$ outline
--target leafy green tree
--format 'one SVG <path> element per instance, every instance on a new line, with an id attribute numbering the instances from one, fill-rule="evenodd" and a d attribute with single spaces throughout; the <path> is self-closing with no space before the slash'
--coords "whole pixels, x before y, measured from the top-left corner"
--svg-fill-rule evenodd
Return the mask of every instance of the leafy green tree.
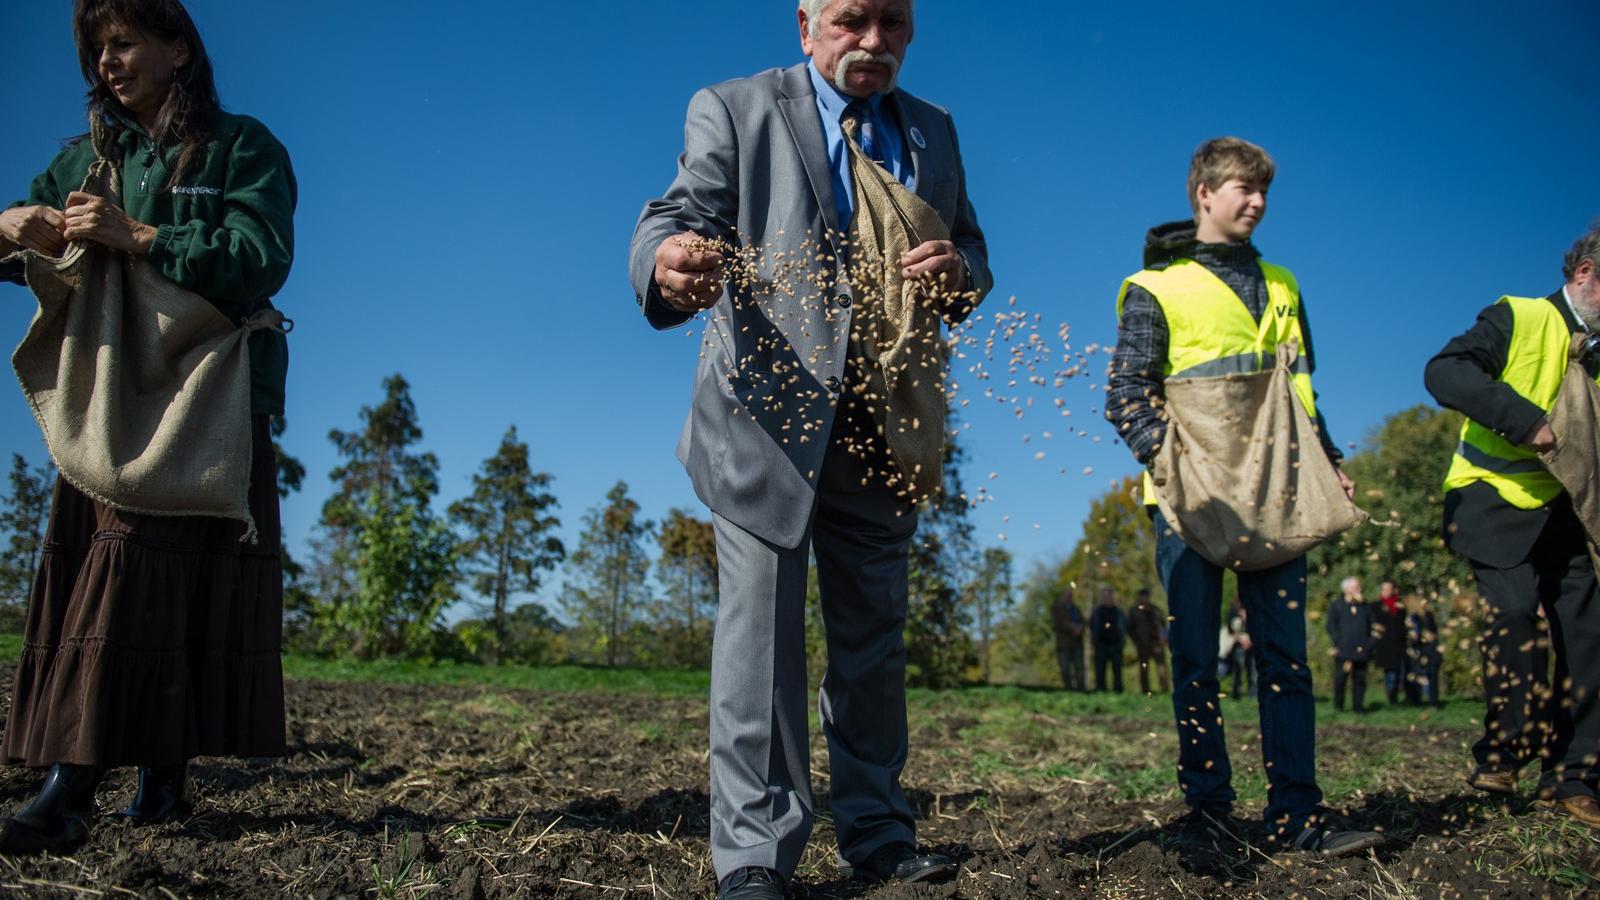
<path id="1" fill-rule="evenodd" d="M 667 598 L 658 611 L 658 626 L 662 633 L 665 659 L 675 665 L 690 667 L 709 666 L 711 634 L 717 607 L 717 561 L 714 528 L 710 521 L 697 518 L 683 509 L 671 509 L 662 523 L 657 538 L 660 551 L 656 572 L 657 581 L 662 584 Z"/>
<path id="2" fill-rule="evenodd" d="M 568 578 L 560 602 L 576 634 L 569 636 L 577 642 L 571 648 L 576 656 L 614 666 L 629 660 L 627 642 L 636 632 L 640 607 L 646 597 L 649 561 L 644 544 L 652 536 L 653 524 L 641 518 L 639 504 L 628 496 L 627 483 L 619 481 L 607 493 L 605 503 L 590 510 L 584 517 L 584 529 L 569 560 Z"/>
<path id="3" fill-rule="evenodd" d="M 1440 646 L 1444 652 L 1446 684 L 1454 691 L 1469 689 L 1479 682 L 1480 661 L 1476 649 L 1477 621 L 1472 599 L 1476 587 L 1469 564 L 1446 548 L 1443 539 L 1443 479 L 1458 440 L 1462 417 L 1456 412 L 1418 405 L 1388 416 L 1367 435 L 1363 450 L 1346 459 L 1342 467 L 1357 484 L 1357 501 L 1370 512 L 1373 520 L 1312 551 L 1309 557 L 1309 603 L 1311 619 L 1320 623 L 1329 603 L 1339 595 L 1339 583 L 1345 576 L 1359 576 L 1372 599 L 1382 579 L 1391 578 L 1403 594 L 1419 597 L 1432 606 L 1440 626 Z M 1313 667 L 1331 679 L 1328 642 L 1321 626 L 1310 628 Z"/>
<path id="4" fill-rule="evenodd" d="M 983 551 L 976 576 L 968 585 L 969 601 L 975 613 L 980 647 L 982 680 L 987 684 L 992 678 L 991 661 L 993 640 L 998 619 L 1014 604 L 1012 577 L 1012 554 L 1003 548 L 991 547 Z"/>
<path id="5" fill-rule="evenodd" d="M 397 374 L 384 380 L 384 401 L 360 411 L 362 428 L 349 432 L 334 430 L 328 435 L 344 461 L 329 474 L 338 487 L 324 504 L 313 574 L 319 586 L 312 617 L 326 647 L 369 658 L 389 654 L 427 655 L 445 606 L 454 599 L 457 574 L 454 537 L 446 523 L 430 510 L 438 488 L 438 459 L 432 454 L 414 450 L 423 435 L 406 379 Z"/>
<path id="6" fill-rule="evenodd" d="M 457 597 L 454 587 L 458 575 L 454 535 L 445 521 L 431 513 L 426 497 L 408 496 L 393 502 L 370 498 L 358 542 L 356 603 L 342 606 L 336 620 L 344 633 L 355 637 L 355 652 L 365 657 L 400 655 L 431 655 L 434 632 L 440 628 L 444 608 Z"/>
<path id="7" fill-rule="evenodd" d="M 555 569 L 567 556 L 562 542 L 553 533 L 561 523 L 551 512 L 559 504 L 549 488 L 553 478 L 549 473 L 531 471 L 528 445 L 519 439 L 514 425 L 506 432 L 495 455 L 486 460 L 473 478 L 473 493 L 449 506 L 450 521 L 464 533 L 459 548 L 465 574 L 472 579 L 473 590 L 488 601 L 493 639 L 485 649 L 488 660 L 498 663 L 509 641 L 507 621 L 508 600 L 514 592 L 535 594 L 542 584 L 542 573 Z"/>
<path id="8" fill-rule="evenodd" d="M 906 633 L 908 682 L 915 686 L 952 687 L 959 684 L 963 673 L 976 661 L 970 634 L 971 612 L 966 603 L 965 587 L 976 566 L 975 531 L 970 515 L 971 502 L 963 487 L 961 469 L 966 457 L 953 426 L 943 448 L 943 482 L 939 491 L 923 503 L 919 511 L 919 528 L 910 548 L 908 614 Z"/>
<path id="9" fill-rule="evenodd" d="M 997 682 L 1039 685 L 1059 685 L 1059 675 L 1050 616 L 1051 605 L 1070 584 L 1064 576 L 1065 560 L 1036 562 L 1020 586 L 1020 600 L 996 625 L 993 654 L 993 677 Z"/>
<path id="10" fill-rule="evenodd" d="M 1164 593 L 1157 581 L 1154 565 L 1155 533 L 1142 501 L 1141 477 L 1131 475 L 1094 500 L 1082 526 L 1082 535 L 1064 566 L 1063 576 L 1068 584 L 1076 588 L 1081 602 L 1095 603 L 1100 587 L 1111 587 L 1123 604 L 1129 601 L 1140 588 L 1151 588 L 1153 600 L 1164 606 Z"/>
<path id="11" fill-rule="evenodd" d="M 1096 601 L 1100 587 L 1111 587 L 1125 606 L 1140 588 L 1151 588 L 1153 601 L 1164 607 L 1165 598 L 1154 569 L 1155 534 L 1142 502 L 1140 477 L 1131 475 L 1094 500 L 1082 526 L 1082 535 L 1066 559 L 1038 564 L 1025 580 L 1021 601 L 997 629 L 997 666 L 1003 679 L 1052 685 L 1058 678 L 1050 616 L 1051 603 L 1067 588 L 1075 589 L 1078 602 L 1087 617 L 1089 605 Z"/>
<path id="12" fill-rule="evenodd" d="M 23 455 L 14 453 L 8 492 L 3 501 L 4 508 L 0 515 L 0 529 L 6 536 L 4 555 L 0 559 L 0 610 L 4 610 L 4 624 L 11 630 L 19 630 L 31 591 L 31 587 L 38 568 L 55 477 L 55 466 L 48 458 L 43 466 L 33 467 Z"/>

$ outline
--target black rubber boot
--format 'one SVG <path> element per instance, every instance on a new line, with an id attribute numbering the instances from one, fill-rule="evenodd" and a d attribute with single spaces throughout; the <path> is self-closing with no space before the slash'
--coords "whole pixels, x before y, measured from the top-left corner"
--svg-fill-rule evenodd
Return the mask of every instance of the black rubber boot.
<path id="1" fill-rule="evenodd" d="M 109 814 L 108 818 L 132 825 L 150 825 L 168 822 L 186 813 L 191 805 L 187 777 L 187 762 L 174 765 L 155 767 L 142 767 L 138 769 L 138 785 L 135 798 L 129 806 L 122 810 Z"/>
<path id="2" fill-rule="evenodd" d="M 94 794 L 104 772 L 98 767 L 57 764 L 50 769 L 39 792 L 28 806 L 13 816 L 0 822 L 0 854 L 19 855 L 42 853 L 68 853 L 85 843 L 94 809 Z"/>

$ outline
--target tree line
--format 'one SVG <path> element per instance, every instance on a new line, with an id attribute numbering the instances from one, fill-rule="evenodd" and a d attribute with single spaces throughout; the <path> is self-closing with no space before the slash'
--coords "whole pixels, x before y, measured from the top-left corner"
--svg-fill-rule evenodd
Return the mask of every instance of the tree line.
<path id="1" fill-rule="evenodd" d="M 383 380 L 379 402 L 360 408 L 355 427 L 328 433 L 339 459 L 304 561 L 284 549 L 286 643 L 295 651 L 361 658 L 396 657 L 505 663 L 706 668 L 717 607 L 717 563 L 712 522 L 676 508 L 653 521 L 620 480 L 581 515 L 581 530 L 570 548 L 559 536 L 563 522 L 553 474 L 539 470 L 514 425 L 473 474 L 469 494 L 439 509 L 439 458 L 420 449 L 424 431 L 406 379 L 398 373 Z M 1154 534 L 1139 500 L 1137 478 L 1125 479 L 1092 502 L 1078 542 L 1065 558 L 1038 561 L 1018 583 L 1009 551 L 978 544 L 962 479 L 965 451 L 954 437 L 946 444 L 944 489 L 923 505 L 912 553 L 906 638 L 909 681 L 940 688 L 968 682 L 1053 684 L 1057 677 L 1048 607 L 1063 590 L 1074 588 L 1081 603 L 1109 586 L 1125 604 L 1140 587 L 1152 587 L 1156 604 L 1166 606 L 1153 566 Z M 1385 577 L 1434 603 L 1444 630 L 1448 682 L 1460 689 L 1477 678 L 1475 640 L 1470 568 L 1443 547 L 1441 477 L 1461 421 L 1456 414 L 1419 406 L 1390 416 L 1369 434 L 1365 449 L 1345 462 L 1374 521 L 1312 552 L 1308 615 L 1319 621 L 1343 577 L 1354 574 L 1373 586 Z M 0 518 L 0 628 L 17 631 L 40 552 L 54 471 L 16 453 Z M 287 498 L 305 484 L 306 469 L 277 442 L 285 425 L 273 427 L 281 493 Z M 814 572 L 807 619 L 808 652 L 818 673 L 826 654 Z M 1312 628 L 1313 664 L 1324 678 L 1330 670 L 1320 628 Z"/>
<path id="2" fill-rule="evenodd" d="M 360 408 L 354 426 L 328 433 L 338 461 L 327 475 L 334 489 L 323 503 L 305 555 L 284 548 L 286 645 L 293 651 L 367 659 L 383 657 L 534 664 L 576 663 L 612 666 L 707 667 L 716 612 L 718 571 L 712 522 L 687 510 L 671 509 L 657 520 L 649 517 L 620 480 L 581 515 L 579 535 L 570 545 L 562 539 L 562 510 L 552 473 L 540 470 L 514 425 L 473 473 L 466 497 L 441 505 L 438 457 L 422 449 L 423 423 L 404 376 L 384 378 L 377 402 Z M 910 678 L 919 685 L 948 686 L 977 676 L 984 665 L 987 635 L 1009 602 L 1010 555 L 998 548 L 978 548 L 961 479 L 962 449 L 950 444 L 945 490 L 925 507 L 912 553 L 907 635 Z M 18 631 L 40 552 L 54 471 L 34 467 L 19 453 L 0 517 L 4 554 L 0 561 L 0 628 Z M 285 499 L 302 488 L 309 473 L 279 442 L 286 425 L 277 419 L 273 430 L 280 492 Z M 807 632 L 814 657 L 822 652 L 820 608 L 813 602 Z"/>

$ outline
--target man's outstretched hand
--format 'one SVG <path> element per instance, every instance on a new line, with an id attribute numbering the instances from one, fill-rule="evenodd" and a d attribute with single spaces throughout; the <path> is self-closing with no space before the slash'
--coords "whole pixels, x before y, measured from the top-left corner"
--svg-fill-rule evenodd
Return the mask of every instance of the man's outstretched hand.
<path id="1" fill-rule="evenodd" d="M 721 296 L 724 280 L 722 269 L 723 253 L 703 247 L 707 240 L 693 232 L 685 232 L 666 239 L 659 245 L 655 254 L 654 280 L 664 301 L 675 310 L 687 313 L 695 313 L 713 306 Z"/>

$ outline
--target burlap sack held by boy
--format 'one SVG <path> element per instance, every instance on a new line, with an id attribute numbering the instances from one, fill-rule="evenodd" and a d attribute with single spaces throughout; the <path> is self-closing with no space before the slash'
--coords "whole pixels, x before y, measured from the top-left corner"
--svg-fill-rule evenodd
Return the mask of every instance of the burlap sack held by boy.
<path id="1" fill-rule="evenodd" d="M 1587 531 L 1591 556 L 1600 571 L 1600 387 L 1584 368 L 1581 358 L 1581 347 L 1589 334 L 1580 332 L 1574 336 L 1567 369 L 1554 405 L 1547 417 L 1556 438 L 1556 448 L 1539 454 L 1541 461 L 1570 495 L 1575 512 Z"/>
<path id="2" fill-rule="evenodd" d="M 1169 428 L 1152 470 L 1158 506 L 1169 524 L 1188 545 L 1215 564 L 1239 571 L 1256 571 L 1287 563 L 1368 518 L 1347 496 L 1310 417 L 1292 387 L 1291 368 L 1298 356 L 1297 344 L 1279 346 L 1274 367 L 1250 374 L 1168 380 L 1164 386 Z"/>
<path id="3" fill-rule="evenodd" d="M 92 242 L 78 242 L 59 260 L 24 250 L 9 258 L 24 261 L 27 283 L 40 304 L 12 364 L 62 478 L 94 500 L 133 513 L 168 516 L 199 515 L 236 519 L 246 524 L 245 540 L 254 541 L 256 529 L 247 505 L 251 462 L 251 407 L 248 335 L 258 329 L 284 327 L 282 315 L 272 309 L 238 326 L 206 300 L 163 277 L 143 260 Z M 93 133 L 99 158 L 90 167 L 82 191 L 120 202 L 120 177 L 116 165 L 105 158 L 104 136 L 97 123 Z"/>

